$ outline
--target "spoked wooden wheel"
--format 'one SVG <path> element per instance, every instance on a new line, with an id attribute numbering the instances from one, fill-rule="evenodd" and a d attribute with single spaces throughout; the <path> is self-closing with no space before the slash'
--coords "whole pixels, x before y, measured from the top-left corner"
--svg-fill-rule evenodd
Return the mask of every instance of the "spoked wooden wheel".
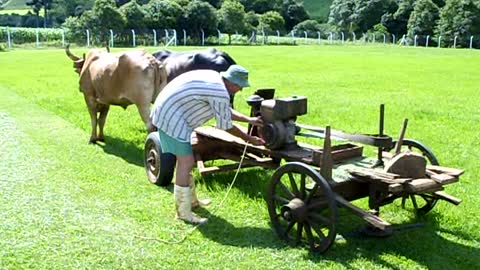
<path id="1" fill-rule="evenodd" d="M 424 215 L 428 213 L 437 204 L 438 198 L 432 193 L 423 193 L 421 194 L 410 194 L 402 197 L 402 201 L 401 206 L 406 209 L 413 209 L 417 215 Z M 402 150 L 405 149 L 421 154 L 426 158 L 427 164 L 434 165 L 439 165 L 438 160 L 430 149 L 421 143 L 417 141 L 408 139 L 404 139 L 402 145 Z M 397 142 L 393 141 L 392 145 L 392 149 L 394 149 Z"/>
<path id="2" fill-rule="evenodd" d="M 337 208 L 333 193 L 327 181 L 316 171 L 307 165 L 299 162 L 290 162 L 278 168 L 273 175 L 268 190 L 267 197 L 268 209 L 272 224 L 278 236 L 291 244 L 307 243 L 312 251 L 321 253 L 327 250 L 335 240 L 336 232 Z"/>

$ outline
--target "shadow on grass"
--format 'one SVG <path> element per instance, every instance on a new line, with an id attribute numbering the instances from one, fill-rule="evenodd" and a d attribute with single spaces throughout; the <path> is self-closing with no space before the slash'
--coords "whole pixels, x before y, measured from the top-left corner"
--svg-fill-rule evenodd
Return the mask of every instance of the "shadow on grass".
<path id="1" fill-rule="evenodd" d="M 270 180 L 274 170 L 266 170 L 262 168 L 254 168 L 242 169 L 238 175 L 233 188 L 238 190 L 247 196 L 251 199 L 265 198 L 266 193 L 266 188 Z M 232 182 L 235 176 L 236 171 L 228 171 L 226 172 L 219 173 L 212 175 L 208 175 L 198 179 L 207 189 L 212 190 L 217 186 L 221 186 L 227 188 Z"/>
<path id="2" fill-rule="evenodd" d="M 224 219 L 218 216 L 211 214 L 207 209 L 202 209 L 198 212 L 201 216 L 208 217 L 209 221 L 207 226 L 199 226 L 198 229 L 204 237 L 221 244 L 224 245 L 240 247 L 254 247 L 265 248 L 282 249 L 288 247 L 286 243 L 277 238 L 276 234 L 272 230 L 264 228 L 247 226 L 243 227 L 236 227 Z"/>
<path id="3" fill-rule="evenodd" d="M 460 231 L 450 231 L 443 229 L 438 222 L 440 213 L 430 213 L 427 216 L 417 220 L 413 219 L 411 223 L 419 222 L 423 223 L 423 226 L 402 230 L 398 230 L 391 236 L 383 238 L 368 237 L 360 234 L 354 234 L 346 235 L 343 243 L 336 242 L 332 247 L 323 254 L 319 254 L 309 253 L 305 258 L 317 262 L 329 260 L 333 262 L 342 264 L 347 268 L 355 268 L 354 265 L 358 263 L 358 258 L 366 258 L 376 264 L 384 266 L 390 269 L 403 269 L 404 265 L 396 265 L 391 263 L 391 255 L 400 258 L 404 258 L 415 262 L 429 269 L 480 269 L 480 263 L 477 258 L 480 258 L 480 248 L 468 246 L 458 243 L 465 241 L 473 241 L 472 237 Z M 401 227 L 410 223 L 393 225 L 394 227 Z"/>
<path id="4" fill-rule="evenodd" d="M 105 136 L 105 143 L 96 144 L 101 147 L 105 153 L 117 156 L 123 159 L 127 162 L 131 164 L 143 167 L 144 166 L 143 155 L 144 150 L 140 148 L 133 143 L 116 137 Z"/>

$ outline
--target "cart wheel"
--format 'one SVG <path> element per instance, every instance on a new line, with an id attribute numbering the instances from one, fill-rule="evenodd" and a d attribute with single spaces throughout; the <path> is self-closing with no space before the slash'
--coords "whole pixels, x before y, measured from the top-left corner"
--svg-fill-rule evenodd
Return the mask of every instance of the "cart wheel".
<path id="1" fill-rule="evenodd" d="M 437 159 L 431 150 L 419 141 L 408 139 L 404 139 L 402 144 L 402 148 L 410 150 L 410 151 L 419 153 L 423 155 L 431 165 L 439 165 L 439 163 Z M 390 151 L 394 149 L 397 143 L 397 141 L 392 141 L 392 145 L 391 148 L 386 149 L 386 151 Z"/>
<path id="2" fill-rule="evenodd" d="M 413 208 L 416 214 L 420 216 L 427 214 L 437 204 L 438 198 L 432 193 L 424 193 L 420 194 L 410 194 L 402 197 L 402 203 L 401 201 L 402 208 L 409 209 Z M 437 159 L 431 150 L 423 144 L 417 141 L 409 139 L 405 139 L 402 144 L 402 147 L 421 154 L 426 158 L 428 164 L 435 165 L 440 165 Z M 395 148 L 397 141 L 392 141 L 392 148 L 388 150 L 390 150 Z"/>
<path id="3" fill-rule="evenodd" d="M 337 208 L 333 193 L 327 181 L 316 171 L 307 165 L 299 162 L 290 162 L 278 168 L 273 175 L 267 191 L 267 201 L 269 213 L 273 227 L 280 238 L 284 239 L 291 244 L 307 243 L 312 251 L 322 253 L 326 251 L 332 244 L 335 240 L 336 232 Z"/>
<path id="4" fill-rule="evenodd" d="M 151 132 L 147 137 L 145 144 L 144 153 L 144 165 L 149 181 L 154 184 L 162 186 L 168 186 L 172 181 L 175 166 L 176 162 L 176 156 L 170 153 L 163 153 L 160 144 L 160 140 L 158 132 Z"/>

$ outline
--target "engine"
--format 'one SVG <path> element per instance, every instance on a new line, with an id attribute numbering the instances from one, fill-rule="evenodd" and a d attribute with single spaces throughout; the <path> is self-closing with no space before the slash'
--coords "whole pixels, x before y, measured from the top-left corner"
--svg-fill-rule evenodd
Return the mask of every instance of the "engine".
<path id="1" fill-rule="evenodd" d="M 297 116 L 306 114 L 307 110 L 307 101 L 306 97 L 300 96 L 293 96 L 285 98 L 267 99 L 266 100 L 257 95 L 252 95 L 247 101 L 252 108 L 252 115 L 261 116 L 264 122 L 264 126 L 258 131 L 259 135 L 265 140 L 267 148 L 274 149 L 279 149 L 288 147 L 296 144 L 295 135 L 297 131 L 295 123 Z"/>

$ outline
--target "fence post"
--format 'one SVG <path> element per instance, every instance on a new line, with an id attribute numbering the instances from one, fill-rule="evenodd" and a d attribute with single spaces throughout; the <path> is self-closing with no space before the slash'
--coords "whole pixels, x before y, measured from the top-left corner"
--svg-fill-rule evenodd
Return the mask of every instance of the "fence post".
<path id="1" fill-rule="evenodd" d="M 443 37 L 439 36 L 438 41 L 438 48 L 442 47 L 441 46 L 441 38 Z"/>
<path id="2" fill-rule="evenodd" d="M 199 29 L 201 30 L 202 42 L 202 46 L 204 46 L 205 42 L 204 30 L 203 29 Z"/>
<path id="3" fill-rule="evenodd" d="M 304 43 L 307 44 L 308 44 L 308 39 L 307 41 L 308 35 L 306 31 L 302 31 L 304 32 Z"/>
<path id="4" fill-rule="evenodd" d="M 344 34 L 345 33 L 341 32 L 342 40 L 342 44 L 344 44 Z"/>
<path id="5" fill-rule="evenodd" d="M 471 36 L 470 39 L 470 49 L 472 49 L 473 41 L 473 36 Z"/>
<path id="6" fill-rule="evenodd" d="M 372 41 L 373 45 L 376 41 L 376 37 L 375 33 L 373 33 L 373 37 Z"/>
<path id="7" fill-rule="evenodd" d="M 217 29 L 218 37 L 218 45 L 220 45 L 220 43 L 221 33 L 219 29 Z"/>
<path id="8" fill-rule="evenodd" d="M 406 44 L 406 36 L 405 33 L 402 37 L 402 39 L 401 44 L 405 46 Z"/>
<path id="9" fill-rule="evenodd" d="M 62 47 L 65 47 L 65 33 L 64 29 L 61 29 L 62 39 Z"/>
<path id="10" fill-rule="evenodd" d="M 10 30 L 11 29 L 7 28 L 7 39 L 8 47 L 10 48 L 12 47 L 11 40 L 11 35 Z"/>
<path id="11" fill-rule="evenodd" d="M 392 34 L 392 44 L 395 44 L 396 42 L 396 38 L 395 34 Z"/>
<path id="12" fill-rule="evenodd" d="M 383 43 L 385 46 L 386 42 L 386 35 L 385 34 L 381 34 L 383 35 Z"/>
<path id="13" fill-rule="evenodd" d="M 114 45 L 113 30 L 111 29 L 109 29 L 110 35 L 110 47 L 112 47 L 113 49 Z"/>
<path id="14" fill-rule="evenodd" d="M 37 48 L 40 47 L 39 44 L 39 32 L 38 27 L 35 32 L 36 36 L 36 46 Z"/>
<path id="15" fill-rule="evenodd" d="M 167 46 L 169 37 L 169 34 L 167 29 L 164 29 L 165 37 L 165 46 Z"/>
<path id="16" fill-rule="evenodd" d="M 90 33 L 89 29 L 86 29 L 87 41 L 87 47 L 90 47 Z"/>
<path id="17" fill-rule="evenodd" d="M 177 33 L 175 29 L 173 29 L 174 39 L 174 46 L 177 46 Z"/>
<path id="18" fill-rule="evenodd" d="M 428 47 L 430 35 L 427 35 L 426 39 L 426 43 L 425 47 Z"/>
<path id="19" fill-rule="evenodd" d="M 328 39 L 330 42 L 331 45 L 333 41 L 333 33 L 331 32 L 329 32 L 329 36 Z"/>
<path id="20" fill-rule="evenodd" d="M 356 43 L 356 36 L 355 32 L 352 32 L 353 39 L 353 43 Z"/>
<path id="21" fill-rule="evenodd" d="M 276 30 L 277 36 L 277 45 L 279 45 L 280 37 L 280 31 L 278 30 Z"/>
<path id="22" fill-rule="evenodd" d="M 318 37 L 318 44 L 320 44 L 321 40 L 321 35 L 320 31 L 317 31 Z"/>
<path id="23" fill-rule="evenodd" d="M 155 48 L 157 45 L 157 34 L 155 29 L 152 29 L 153 35 L 154 44 L 153 45 Z"/>
<path id="24" fill-rule="evenodd" d="M 184 41 L 184 46 L 186 46 L 186 38 L 187 40 L 186 35 L 186 30 L 185 29 L 181 29 L 183 30 L 183 35 L 184 39 L 183 37 Z"/>
<path id="25" fill-rule="evenodd" d="M 293 40 L 293 44 L 297 43 L 295 41 L 295 34 L 293 28 L 291 31 L 291 35 Z"/>
<path id="26" fill-rule="evenodd" d="M 135 30 L 133 29 L 131 29 L 132 36 L 133 40 L 132 38 L 132 43 L 133 47 L 136 47 L 136 39 Z"/>
<path id="27" fill-rule="evenodd" d="M 456 45 L 458 36 L 455 36 L 454 39 L 454 48 L 456 48 Z"/>
<path id="28" fill-rule="evenodd" d="M 418 35 L 415 35 L 414 38 L 414 47 L 418 46 L 417 45 L 417 39 Z"/>

